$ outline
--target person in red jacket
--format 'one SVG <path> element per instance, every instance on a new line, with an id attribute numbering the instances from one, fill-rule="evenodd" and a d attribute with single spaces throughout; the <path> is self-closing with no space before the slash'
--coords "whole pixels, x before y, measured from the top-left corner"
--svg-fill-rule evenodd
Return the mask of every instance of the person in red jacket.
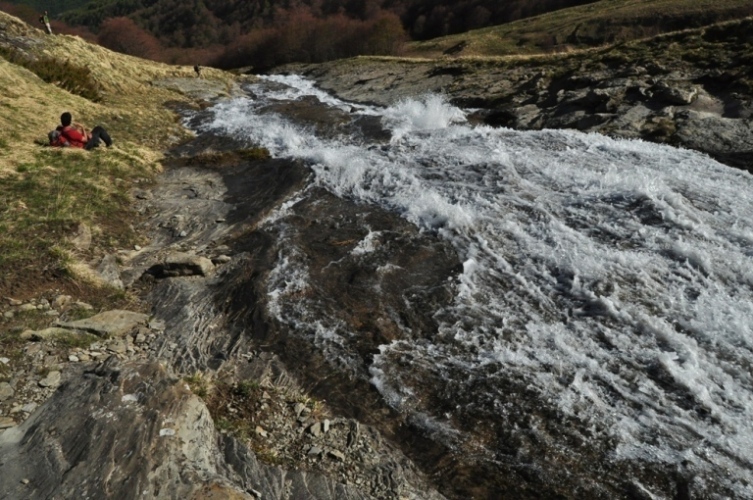
<path id="1" fill-rule="evenodd" d="M 70 112 L 64 112 L 61 116 L 61 125 L 56 129 L 69 145 L 71 147 L 83 148 L 89 150 L 100 145 L 103 140 L 109 148 L 112 144 L 112 140 L 106 130 L 100 126 L 96 126 L 90 133 L 80 124 L 72 122 L 72 116 Z"/>

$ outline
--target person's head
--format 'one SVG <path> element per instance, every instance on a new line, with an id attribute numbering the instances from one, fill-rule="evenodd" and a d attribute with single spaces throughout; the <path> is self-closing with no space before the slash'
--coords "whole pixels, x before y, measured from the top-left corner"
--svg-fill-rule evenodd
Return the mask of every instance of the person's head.
<path id="1" fill-rule="evenodd" d="M 71 125 L 72 121 L 72 116 L 70 112 L 65 112 L 60 116 L 61 123 L 63 126 L 67 126 Z"/>

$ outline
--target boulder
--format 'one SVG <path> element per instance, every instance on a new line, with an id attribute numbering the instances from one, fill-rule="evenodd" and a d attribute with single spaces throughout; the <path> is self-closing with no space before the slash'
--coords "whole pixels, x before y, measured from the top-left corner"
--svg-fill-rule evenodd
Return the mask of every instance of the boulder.
<path id="1" fill-rule="evenodd" d="M 104 338 L 117 337 L 129 334 L 140 326 L 146 326 L 149 319 L 148 315 L 124 310 L 111 310 L 96 315 L 89 318 L 71 322 L 58 322 L 56 326 L 63 329 L 88 332 Z"/>
<path id="2" fill-rule="evenodd" d="M 123 290 L 124 286 L 120 276 L 119 266 L 117 262 L 116 256 L 111 254 L 104 257 L 98 267 L 97 271 L 104 281 L 115 288 Z"/>

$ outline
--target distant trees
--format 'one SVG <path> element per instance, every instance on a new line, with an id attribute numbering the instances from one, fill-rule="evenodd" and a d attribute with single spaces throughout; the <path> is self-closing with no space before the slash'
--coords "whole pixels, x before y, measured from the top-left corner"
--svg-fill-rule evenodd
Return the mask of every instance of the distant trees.
<path id="1" fill-rule="evenodd" d="M 161 53 L 162 48 L 159 42 L 155 37 L 145 30 L 141 28 L 131 19 L 127 17 L 117 17 L 106 19 L 102 24 L 97 39 L 98 43 L 103 46 L 115 51 L 143 58 L 154 59 Z"/>
<path id="2" fill-rule="evenodd" d="M 397 55 L 408 38 L 426 39 L 502 23 L 558 9 L 592 2 L 597 0 L 210 0 L 89 0 L 84 8 L 63 11 L 61 20 L 53 21 L 53 32 L 75 34 L 97 41 L 110 49 L 137 56 L 175 63 L 218 65 L 224 68 L 247 66 L 266 68 L 289 62 L 317 62 L 363 54 Z M 37 12 L 5 1 L 8 13 L 14 11 L 32 25 L 36 25 Z M 59 0 L 80 6 L 85 0 Z"/>
<path id="3" fill-rule="evenodd" d="M 240 37 L 228 46 L 226 50 L 212 62 L 213 65 L 224 68 L 251 66 L 257 69 L 266 69 L 279 65 L 292 62 L 318 62 L 359 55 L 394 55 L 399 53 L 404 43 L 408 38 L 399 18 L 395 14 L 382 11 L 376 13 L 368 20 L 353 19 L 340 14 L 317 18 L 309 8 L 299 7 L 291 11 L 278 10 L 275 27 L 254 31 Z"/>

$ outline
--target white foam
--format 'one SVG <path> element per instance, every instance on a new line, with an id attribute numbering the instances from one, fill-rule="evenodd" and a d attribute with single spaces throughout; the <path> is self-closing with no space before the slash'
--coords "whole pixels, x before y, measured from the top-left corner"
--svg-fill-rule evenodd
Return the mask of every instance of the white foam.
<path id="1" fill-rule="evenodd" d="M 698 469 L 711 473 L 724 466 L 723 482 L 743 498 L 753 496 L 753 303 L 753 180 L 749 174 L 719 164 L 704 155 L 660 145 L 568 131 L 521 132 L 463 125 L 461 111 L 446 104 L 441 98 L 429 97 L 416 101 L 404 101 L 382 112 L 394 136 L 390 146 L 368 149 L 345 139 L 325 142 L 277 117 L 256 115 L 252 101 L 237 100 L 217 105 L 211 128 L 267 146 L 275 155 L 300 158 L 312 163 L 316 183 L 334 193 L 395 210 L 420 227 L 452 242 L 464 264 L 454 305 L 436 317 L 445 318 L 433 342 L 398 342 L 384 346 L 371 370 L 372 381 L 391 404 L 404 409 L 413 394 L 405 365 L 391 362 L 407 351 L 413 360 L 431 359 L 426 369 L 441 377 L 464 370 L 469 381 L 479 372 L 493 380 L 519 377 L 530 381 L 542 398 L 595 432 L 616 439 L 614 458 L 678 463 L 690 456 Z M 280 300 L 306 287 L 303 273 L 293 285 L 273 278 L 272 305 L 276 314 L 284 315 Z M 357 251 L 371 251 L 371 241 L 364 240 Z M 329 324 L 321 328 L 329 333 L 342 326 Z M 505 395 L 485 394 L 485 401 Z M 280 267 L 296 260 L 281 258 Z M 497 371 L 482 370 L 492 364 Z"/>

